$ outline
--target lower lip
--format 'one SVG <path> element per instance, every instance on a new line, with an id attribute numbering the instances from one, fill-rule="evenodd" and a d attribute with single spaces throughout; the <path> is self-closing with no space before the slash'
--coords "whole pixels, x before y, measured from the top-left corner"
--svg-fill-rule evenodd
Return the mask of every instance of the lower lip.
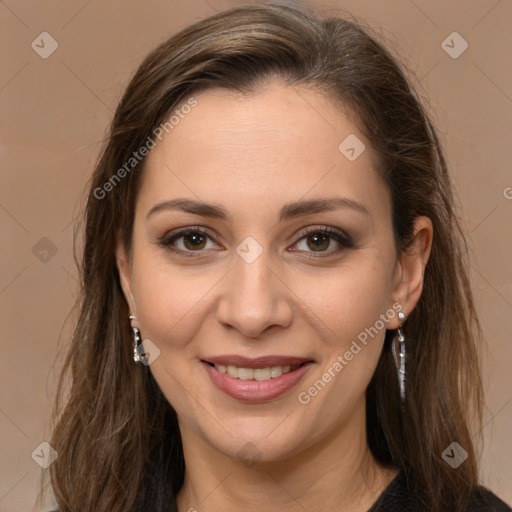
<path id="1" fill-rule="evenodd" d="M 313 362 L 307 362 L 295 370 L 281 375 L 281 376 L 264 381 L 250 380 L 243 380 L 229 376 L 228 374 L 219 371 L 206 362 L 202 362 L 204 367 L 213 383 L 222 391 L 231 397 L 240 400 L 251 402 L 260 402 L 270 400 L 278 397 L 295 387 L 313 365 Z"/>

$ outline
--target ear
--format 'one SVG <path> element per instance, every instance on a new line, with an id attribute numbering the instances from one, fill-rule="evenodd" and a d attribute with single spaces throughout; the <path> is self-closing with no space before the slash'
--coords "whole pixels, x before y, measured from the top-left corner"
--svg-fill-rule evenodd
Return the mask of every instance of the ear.
<path id="1" fill-rule="evenodd" d="M 133 292 L 132 275 L 131 262 L 125 246 L 119 233 L 118 232 L 116 239 L 116 264 L 122 289 L 130 311 L 130 315 L 137 317 L 136 305 Z M 134 321 L 132 321 L 132 325 L 136 327 Z"/>
<path id="2" fill-rule="evenodd" d="M 415 219 L 413 227 L 413 239 L 411 245 L 399 257 L 395 272 L 393 296 L 395 302 L 402 306 L 402 310 L 407 318 L 416 305 L 421 295 L 423 289 L 424 275 L 426 265 L 430 256 L 433 237 L 433 228 L 431 220 L 427 217 L 421 216 Z M 402 322 L 396 317 L 388 322 L 387 329 L 395 329 L 399 327 Z"/>

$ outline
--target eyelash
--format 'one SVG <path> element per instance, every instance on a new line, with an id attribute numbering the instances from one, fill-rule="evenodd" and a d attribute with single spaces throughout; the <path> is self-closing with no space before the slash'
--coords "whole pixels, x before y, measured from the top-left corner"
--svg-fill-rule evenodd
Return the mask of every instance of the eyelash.
<path id="1" fill-rule="evenodd" d="M 317 228 L 319 227 L 314 227 L 306 229 L 294 245 L 313 234 L 318 234 L 326 236 L 334 240 L 340 244 L 343 248 L 332 251 L 306 251 L 311 254 L 310 258 L 322 258 L 326 252 L 328 257 L 334 253 L 339 253 L 345 249 L 354 247 L 352 240 L 349 236 L 340 230 L 329 227 Z M 177 249 L 170 245 L 179 239 L 191 234 L 200 234 L 212 239 L 207 231 L 200 227 L 188 227 L 173 233 L 170 233 L 159 239 L 158 244 L 164 247 L 171 252 L 184 257 L 197 257 L 197 253 L 204 252 L 204 248 L 198 251 Z"/>

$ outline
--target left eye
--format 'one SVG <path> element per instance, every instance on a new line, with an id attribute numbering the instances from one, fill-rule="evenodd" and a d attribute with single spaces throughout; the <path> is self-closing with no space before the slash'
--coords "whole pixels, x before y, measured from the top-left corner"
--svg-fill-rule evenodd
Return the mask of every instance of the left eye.
<path id="1" fill-rule="evenodd" d="M 308 252 L 308 248 L 313 250 L 310 252 L 322 253 L 326 252 L 331 253 L 340 251 L 344 248 L 348 248 L 353 246 L 351 239 L 347 235 L 340 231 L 330 228 L 323 228 L 321 229 L 315 228 L 310 230 L 301 237 L 296 244 L 304 243 L 306 247 L 305 251 Z M 341 247 L 330 251 L 326 251 L 330 247 L 333 240 Z"/>

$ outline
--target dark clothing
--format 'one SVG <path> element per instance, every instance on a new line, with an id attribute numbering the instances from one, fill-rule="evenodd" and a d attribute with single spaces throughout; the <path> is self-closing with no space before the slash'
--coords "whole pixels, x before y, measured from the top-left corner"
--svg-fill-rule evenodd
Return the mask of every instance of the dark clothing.
<path id="1" fill-rule="evenodd" d="M 417 509 L 414 505 L 412 496 L 408 488 L 405 474 L 402 470 L 390 483 L 368 512 L 415 512 Z M 483 489 L 474 492 L 470 503 L 466 512 L 512 512 L 512 508 L 510 507 L 490 491 Z"/>
<path id="2" fill-rule="evenodd" d="M 407 481 L 404 471 L 400 471 L 397 475 L 390 483 L 370 509 L 366 512 L 417 512 L 417 508 L 414 504 L 414 500 L 412 495 L 408 488 Z M 512 512 L 512 508 L 505 503 L 490 491 L 482 488 L 474 492 L 469 506 L 465 512 Z M 177 511 L 177 506 L 174 499 L 169 510 L 173 511 Z M 52 512 L 59 512 L 57 510 Z"/>

